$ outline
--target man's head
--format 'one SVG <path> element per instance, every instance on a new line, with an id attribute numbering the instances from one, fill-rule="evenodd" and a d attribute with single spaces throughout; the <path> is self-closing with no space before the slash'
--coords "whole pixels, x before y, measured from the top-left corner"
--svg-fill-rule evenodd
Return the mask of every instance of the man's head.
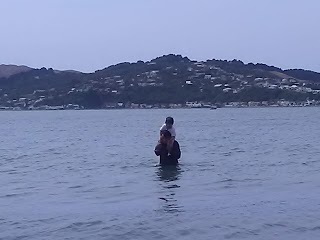
<path id="1" fill-rule="evenodd" d="M 167 129 L 171 129 L 174 123 L 174 119 L 171 117 L 167 117 L 165 122 Z"/>
<path id="2" fill-rule="evenodd" d="M 168 141 L 170 141 L 172 136 L 170 132 L 166 130 L 162 131 L 161 130 L 160 143 L 163 144 L 167 144 Z"/>

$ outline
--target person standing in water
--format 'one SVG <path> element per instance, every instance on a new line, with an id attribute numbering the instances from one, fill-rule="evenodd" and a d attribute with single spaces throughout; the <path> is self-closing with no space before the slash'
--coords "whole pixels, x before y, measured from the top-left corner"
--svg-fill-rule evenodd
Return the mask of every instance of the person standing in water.
<path id="1" fill-rule="evenodd" d="M 161 133 L 160 139 L 154 151 L 157 156 L 160 156 L 160 165 L 176 165 L 179 163 L 178 160 L 181 156 L 181 153 L 179 143 L 175 140 L 173 140 L 173 142 L 171 146 L 168 145 L 171 144 L 172 138 L 172 137 L 171 133 L 167 130 L 163 130 Z"/>

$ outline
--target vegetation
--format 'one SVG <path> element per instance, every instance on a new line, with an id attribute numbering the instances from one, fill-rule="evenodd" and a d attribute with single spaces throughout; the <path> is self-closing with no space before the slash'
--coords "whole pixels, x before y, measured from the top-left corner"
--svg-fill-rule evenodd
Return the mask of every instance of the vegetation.
<path id="1" fill-rule="evenodd" d="M 320 73 L 300 69 L 286 70 L 263 64 L 244 63 L 238 60 L 227 61 L 211 59 L 205 62 L 196 62 L 180 55 L 169 55 L 160 57 L 148 62 L 139 61 L 135 63 L 122 63 L 88 74 L 71 71 L 56 71 L 50 68 L 33 69 L 16 73 L 7 77 L 0 78 L 0 105 L 7 106 L 18 101 L 26 101 L 28 105 L 36 106 L 43 105 L 58 105 L 77 104 L 86 108 L 102 108 L 108 103 L 126 103 L 161 104 L 193 102 L 200 102 L 222 103 L 233 102 L 266 101 L 271 102 L 283 99 L 290 101 L 320 100 L 320 96 L 317 92 L 320 88 Z"/>

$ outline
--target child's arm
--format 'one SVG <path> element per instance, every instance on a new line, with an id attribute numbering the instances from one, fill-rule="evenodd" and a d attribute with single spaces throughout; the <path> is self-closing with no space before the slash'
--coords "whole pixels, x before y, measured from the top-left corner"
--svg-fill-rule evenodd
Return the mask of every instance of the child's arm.
<path id="1" fill-rule="evenodd" d="M 172 128 L 172 137 L 173 141 L 174 141 L 176 137 L 176 133 L 175 128 Z"/>

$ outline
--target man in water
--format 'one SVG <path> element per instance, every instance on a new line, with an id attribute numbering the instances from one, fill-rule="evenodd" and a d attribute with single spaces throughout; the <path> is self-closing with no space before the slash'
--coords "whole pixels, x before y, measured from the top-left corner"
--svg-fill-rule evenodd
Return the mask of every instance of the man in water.
<path id="1" fill-rule="evenodd" d="M 177 165 L 178 163 L 178 159 L 180 159 L 181 155 L 180 147 L 178 142 L 175 139 L 171 147 L 169 144 L 168 144 L 172 138 L 172 136 L 170 132 L 166 130 L 161 132 L 160 140 L 155 148 L 155 154 L 160 157 L 160 165 Z"/>

